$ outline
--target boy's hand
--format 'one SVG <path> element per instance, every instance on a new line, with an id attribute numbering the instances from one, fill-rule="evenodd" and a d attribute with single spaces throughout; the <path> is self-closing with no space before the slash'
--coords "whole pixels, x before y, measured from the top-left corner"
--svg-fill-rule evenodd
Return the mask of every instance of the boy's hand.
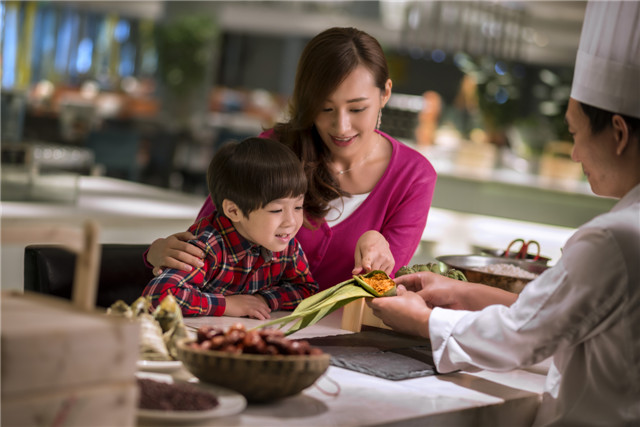
<path id="1" fill-rule="evenodd" d="M 264 299 L 264 298 L 258 295 L 232 295 L 225 297 L 226 303 L 226 309 L 224 315 L 234 317 L 241 317 L 246 316 L 261 320 L 265 320 L 270 319 L 270 314 L 271 310 Z"/>

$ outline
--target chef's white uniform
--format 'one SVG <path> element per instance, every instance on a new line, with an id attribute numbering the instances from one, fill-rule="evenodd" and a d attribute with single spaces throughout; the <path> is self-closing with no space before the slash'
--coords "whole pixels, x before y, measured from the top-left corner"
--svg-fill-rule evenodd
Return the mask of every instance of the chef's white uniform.
<path id="1" fill-rule="evenodd" d="M 470 371 L 482 369 L 504 371 L 537 363 L 551 356 L 552 360 L 542 401 L 535 421 L 536 425 L 607 425 L 640 425 L 640 183 L 621 199 L 610 212 L 597 217 L 577 230 L 564 247 L 562 257 L 556 265 L 528 284 L 511 307 L 495 305 L 478 312 L 458 311 L 436 308 L 431 312 L 429 330 L 437 369 L 444 373 L 459 369 Z M 574 73 L 571 96 L 575 100 L 605 110 L 640 118 L 640 2 L 589 2 L 587 6 Z"/>
<path id="2" fill-rule="evenodd" d="M 539 425 L 640 425 L 640 183 L 621 199 L 610 212 L 599 216 L 581 227 L 566 243 L 562 257 L 556 265 L 528 284 L 512 306 L 493 305 L 476 312 L 434 308 L 430 318 L 429 330 L 437 368 L 442 374 L 460 369 L 470 371 L 482 369 L 504 371 L 533 364 L 553 356 L 542 402 L 535 423 Z"/>

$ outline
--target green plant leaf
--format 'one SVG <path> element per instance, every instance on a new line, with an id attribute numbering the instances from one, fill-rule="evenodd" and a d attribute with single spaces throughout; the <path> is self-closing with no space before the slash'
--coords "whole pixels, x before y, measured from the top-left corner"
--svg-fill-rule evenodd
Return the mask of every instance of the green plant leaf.
<path id="1" fill-rule="evenodd" d="M 292 313 L 282 318 L 271 320 L 256 327 L 256 329 L 273 326 L 275 326 L 281 329 L 290 323 L 295 322 L 284 334 L 289 335 L 315 323 L 334 311 L 355 300 L 365 297 L 374 297 L 371 293 L 363 288 L 356 280 L 350 279 L 303 300 Z"/>
<path id="2" fill-rule="evenodd" d="M 302 311 L 306 310 L 317 304 L 322 302 L 338 291 L 343 287 L 354 283 L 354 278 L 347 280 L 315 294 L 304 299 L 299 304 L 293 312 L 294 313 L 298 313 Z"/>

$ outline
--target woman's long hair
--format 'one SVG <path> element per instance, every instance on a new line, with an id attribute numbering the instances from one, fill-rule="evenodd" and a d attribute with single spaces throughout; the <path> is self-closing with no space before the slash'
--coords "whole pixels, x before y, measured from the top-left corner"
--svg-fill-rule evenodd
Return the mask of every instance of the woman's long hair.
<path id="1" fill-rule="evenodd" d="M 377 86 L 383 91 L 389 76 L 388 66 L 383 50 L 375 38 L 364 32 L 354 28 L 334 27 L 321 32 L 308 43 L 303 51 L 298 64 L 293 94 L 289 104 L 289 122 L 277 123 L 274 129 L 277 139 L 290 147 L 299 157 L 303 164 L 308 183 L 304 204 L 306 214 L 313 218 L 323 218 L 329 210 L 329 201 L 348 194 L 340 188 L 338 182 L 332 175 L 329 167 L 330 153 L 323 143 L 314 125 L 314 121 L 321 110 L 323 103 L 355 68 L 362 64 L 371 71 Z"/>

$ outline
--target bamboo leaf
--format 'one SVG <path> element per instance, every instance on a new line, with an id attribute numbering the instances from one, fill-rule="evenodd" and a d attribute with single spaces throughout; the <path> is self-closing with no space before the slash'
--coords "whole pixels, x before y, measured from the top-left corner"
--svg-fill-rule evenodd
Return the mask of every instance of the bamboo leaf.
<path id="1" fill-rule="evenodd" d="M 357 284 L 353 279 L 337 285 L 311 297 L 309 297 L 314 299 L 309 303 L 302 306 L 299 305 L 292 313 L 284 317 L 272 320 L 258 326 L 257 328 L 262 328 L 270 326 L 275 326 L 282 328 L 291 322 L 296 321 L 284 334 L 288 335 L 306 327 L 316 323 L 327 315 L 351 301 L 364 297 L 373 297 L 370 293 Z"/>
<path id="2" fill-rule="evenodd" d="M 293 312 L 294 313 L 298 313 L 307 310 L 315 305 L 324 301 L 329 298 L 343 287 L 350 284 L 355 283 L 353 278 L 338 284 L 331 287 L 304 299 L 299 304 Z"/>
<path id="3" fill-rule="evenodd" d="M 284 317 L 266 322 L 253 329 L 265 328 L 263 327 L 276 326 L 280 329 L 295 321 L 284 334 L 289 335 L 306 327 L 314 324 L 329 314 L 349 303 L 360 298 L 375 297 L 383 296 L 361 279 L 382 273 L 388 278 L 385 272 L 375 270 L 363 276 L 358 276 L 343 282 L 307 298 L 300 302 L 298 306 L 292 313 Z M 383 294 L 388 295 L 395 293 L 395 285 L 392 289 Z"/>
<path id="4" fill-rule="evenodd" d="M 355 300 L 356 300 L 362 297 L 349 297 L 336 302 L 333 304 L 322 308 L 315 313 L 313 313 L 305 317 L 292 326 L 284 335 L 289 335 L 300 330 L 304 328 L 312 325 L 316 323 L 320 320 L 334 311 Z"/>

